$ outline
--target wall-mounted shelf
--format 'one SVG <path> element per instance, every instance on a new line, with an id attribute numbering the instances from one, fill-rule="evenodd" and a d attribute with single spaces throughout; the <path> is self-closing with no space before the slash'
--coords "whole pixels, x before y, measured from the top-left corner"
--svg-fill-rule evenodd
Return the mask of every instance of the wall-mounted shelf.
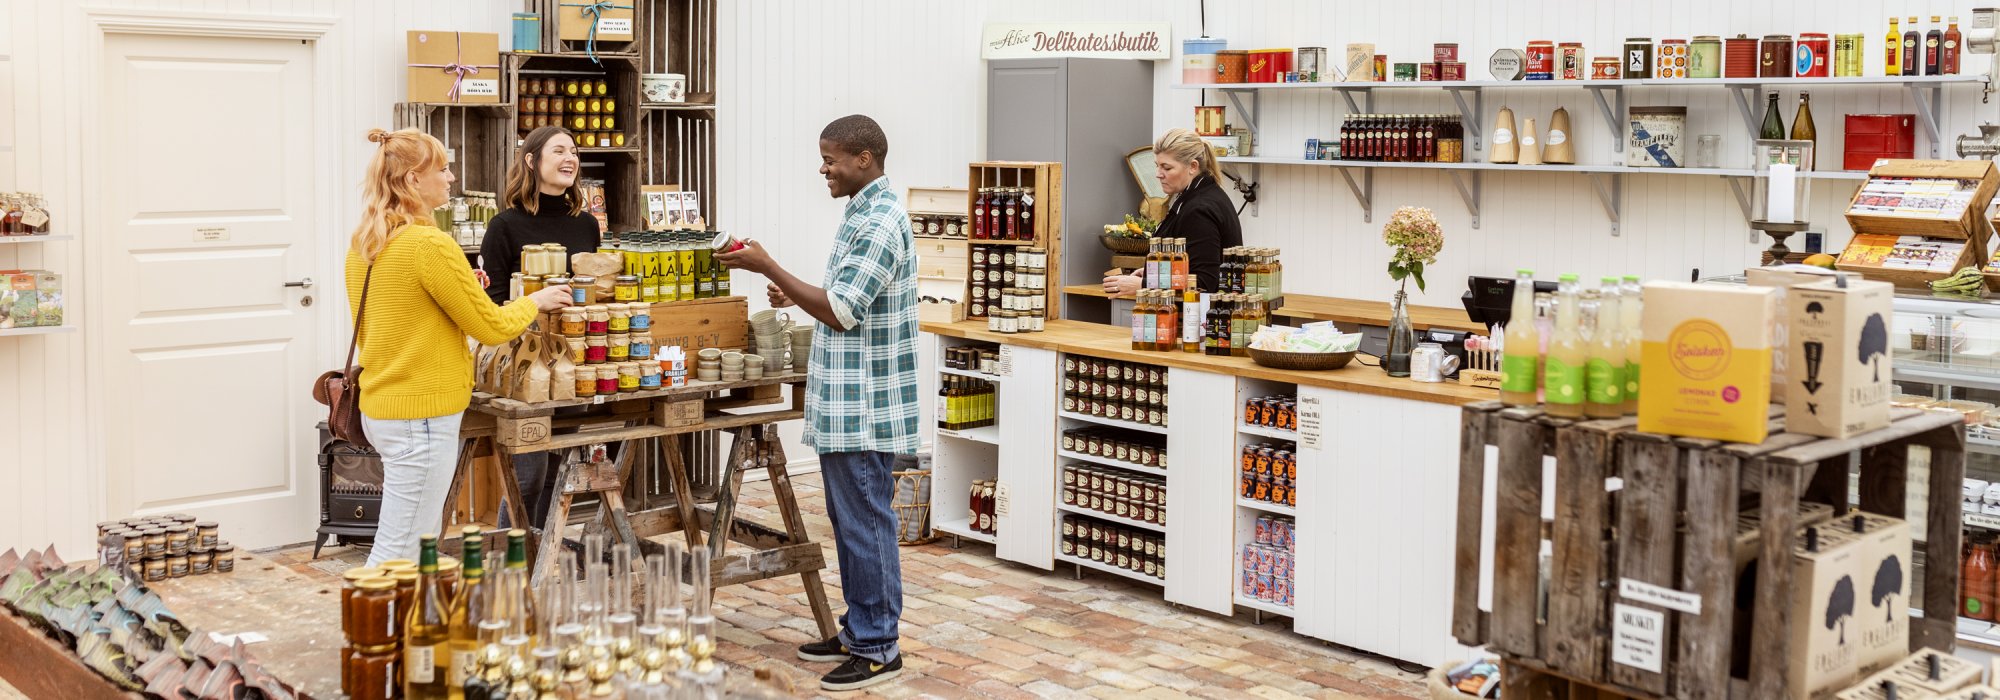
<path id="1" fill-rule="evenodd" d="M 74 240 L 75 235 L 43 235 L 9 236 L 0 237 L 0 245 L 9 244 L 50 242 Z"/>
<path id="2" fill-rule="evenodd" d="M 31 327 L 23 328 L 0 329 L 0 337 L 45 335 L 62 334 L 76 332 L 77 326 L 65 325 L 61 326 Z"/>
<path id="3" fill-rule="evenodd" d="M 1711 87 L 1730 90 L 1749 139 L 1757 139 L 1764 111 L 1756 93 L 1769 88 L 1830 88 L 1846 86 L 1901 86 L 1909 92 L 1928 140 L 1930 158 L 1941 158 L 1943 89 L 1947 85 L 1985 85 L 1988 75 L 1945 75 L 1941 76 L 1871 76 L 1844 78 L 1754 78 L 1510 81 L 1430 81 L 1278 83 L 1175 84 L 1175 89 L 1220 90 L 1246 122 L 1254 141 L 1260 142 L 1261 93 L 1268 91 L 1330 90 L 1340 95 L 1351 113 L 1375 113 L 1375 90 L 1442 90 L 1453 96 L 1474 155 L 1483 151 L 1485 89 L 1524 89 L 1579 88 L 1590 90 L 1612 139 L 1613 152 L 1624 152 L 1624 116 L 1630 107 L 1626 89 L 1652 87 L 1689 88 Z M 1372 222 L 1373 167 L 1446 169 L 1470 214 L 1473 228 L 1479 228 L 1484 170 L 1543 170 L 1586 173 L 1609 219 L 1613 236 L 1619 235 L 1623 188 L 1622 175 L 1649 170 L 1658 173 L 1720 176 L 1728 180 L 1748 223 L 1750 204 L 1744 181 L 1755 175 L 1747 169 L 1648 169 L 1613 166 L 1519 166 L 1479 163 L 1389 163 L 1246 157 L 1220 159 L 1250 165 L 1252 187 L 1260 180 L 1262 165 L 1335 165 L 1363 210 L 1363 222 Z M 1808 173 L 1811 179 L 1862 180 L 1865 173 Z M 1251 214 L 1256 217 L 1259 204 L 1251 203 Z M 1358 176 L 1348 168 L 1363 168 Z M 1247 108 L 1242 96 L 1249 95 Z"/>

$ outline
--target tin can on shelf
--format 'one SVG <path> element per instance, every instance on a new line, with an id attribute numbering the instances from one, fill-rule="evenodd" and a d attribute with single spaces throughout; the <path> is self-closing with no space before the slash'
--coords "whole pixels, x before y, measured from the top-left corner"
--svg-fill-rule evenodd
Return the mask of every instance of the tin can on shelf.
<path id="1" fill-rule="evenodd" d="M 1759 77 L 1759 40 L 1743 34 L 1738 35 L 1724 40 L 1724 54 L 1723 75 L 1727 78 L 1742 78 Z"/>
<path id="2" fill-rule="evenodd" d="M 1557 49 L 1557 65 L 1558 77 L 1563 80 L 1578 80 L 1585 79 L 1588 75 L 1589 64 L 1584 52 L 1583 45 L 1579 42 L 1562 42 Z"/>
<path id="3" fill-rule="evenodd" d="M 1466 71 L 1464 62 L 1454 61 L 1449 62 L 1441 62 L 1439 65 L 1439 78 L 1443 81 L 1462 81 L 1466 80 Z"/>
<path id="4" fill-rule="evenodd" d="M 1248 83 L 1275 83 L 1280 81 L 1280 76 L 1288 70 L 1292 52 L 1287 49 L 1262 49 L 1250 52 L 1248 67 Z"/>
<path id="5" fill-rule="evenodd" d="M 1689 46 L 1685 39 L 1662 39 L 1656 50 L 1654 77 L 1664 79 L 1683 79 L 1688 77 Z"/>
<path id="6" fill-rule="evenodd" d="M 1389 64 L 1386 54 L 1376 54 L 1373 58 L 1373 73 L 1375 81 L 1384 81 L 1388 79 Z"/>
<path id="7" fill-rule="evenodd" d="M 1759 45 L 1758 60 L 1758 77 L 1793 77 L 1792 64 L 1792 36 L 1783 34 L 1765 35 Z"/>
<path id="8" fill-rule="evenodd" d="M 1192 84 L 1213 84 L 1216 80 L 1216 53 L 1227 45 L 1224 39 L 1205 37 L 1184 39 L 1182 43 L 1183 83 Z"/>
<path id="9" fill-rule="evenodd" d="M 1419 77 L 1419 81 L 1424 81 L 1426 82 L 1439 80 L 1440 70 L 1440 64 L 1433 62 L 1422 63 L 1418 65 Z"/>
<path id="10" fill-rule="evenodd" d="M 1622 57 L 1622 71 L 1624 79 L 1642 79 L 1651 77 L 1652 73 L 1654 46 L 1650 38 L 1644 37 L 1633 37 L 1625 40 Z"/>
<path id="11" fill-rule="evenodd" d="M 1301 82 L 1321 82 L 1326 74 L 1327 60 L 1327 49 L 1323 47 L 1301 47 L 1296 50 L 1296 56 L 1293 67 Z"/>
<path id="12" fill-rule="evenodd" d="M 1418 78 L 1418 64 L 1414 63 L 1395 63 L 1393 70 L 1393 79 L 1396 81 L 1416 81 Z"/>
<path id="13" fill-rule="evenodd" d="M 1621 79 L 1621 69 L 1618 57 L 1612 56 L 1601 56 L 1592 58 L 1589 78 L 1593 80 L 1614 80 Z"/>
<path id="14" fill-rule="evenodd" d="M 1831 43 L 1828 35 L 1824 33 L 1801 33 L 1794 48 L 1793 55 L 1794 76 L 1802 78 L 1818 78 L 1829 77 L 1831 69 L 1829 57 L 1831 50 Z"/>
<path id="15" fill-rule="evenodd" d="M 1555 67 L 1555 47 L 1552 41 L 1530 41 L 1527 46 L 1524 72 L 1526 80 L 1549 80 L 1553 79 Z"/>
<path id="16" fill-rule="evenodd" d="M 1456 43 L 1435 43 L 1433 49 L 1433 62 L 1441 63 L 1448 62 L 1455 62 L 1459 60 L 1459 45 Z"/>
<path id="17" fill-rule="evenodd" d="M 1834 77 L 1862 77 L 1863 51 L 1865 35 L 1855 33 L 1853 34 L 1836 34 L 1833 39 L 1834 63 L 1833 73 Z"/>
<path id="18" fill-rule="evenodd" d="M 1217 77 L 1215 82 L 1225 84 L 1237 84 L 1249 82 L 1247 75 L 1249 56 L 1249 50 L 1221 50 L 1216 53 L 1216 65 Z"/>
<path id="19" fill-rule="evenodd" d="M 1201 136 L 1219 136 L 1224 135 L 1226 128 L 1224 107 L 1217 105 L 1201 105 L 1195 107 L 1195 117 L 1196 133 Z"/>
<path id="20" fill-rule="evenodd" d="M 1695 36 L 1689 46 L 1688 55 L 1688 69 L 1686 77 L 1700 79 L 1720 78 L 1722 74 L 1722 42 L 1719 36 L 1711 35 Z"/>

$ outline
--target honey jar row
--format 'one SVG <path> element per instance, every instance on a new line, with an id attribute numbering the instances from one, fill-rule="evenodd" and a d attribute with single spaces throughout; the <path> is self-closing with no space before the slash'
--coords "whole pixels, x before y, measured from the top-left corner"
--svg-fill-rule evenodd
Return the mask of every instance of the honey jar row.
<path id="1" fill-rule="evenodd" d="M 1166 483 L 1164 478 L 1138 474 L 1119 469 L 1079 463 L 1063 466 L 1061 496 L 1064 505 L 1164 527 L 1166 516 Z"/>
<path id="2" fill-rule="evenodd" d="M 97 523 L 101 562 L 120 562 L 129 568 L 134 578 L 149 582 L 195 575 L 233 572 L 235 547 L 220 538 L 219 524 L 211 521 L 197 521 L 193 515 L 171 514 L 146 518 L 135 518 Z"/>
<path id="3" fill-rule="evenodd" d="M 1079 516 L 1065 516 L 1060 527 L 1060 551 L 1064 556 L 1087 560 L 1140 574 L 1164 581 L 1167 575 L 1166 539 L 1159 534 Z"/>

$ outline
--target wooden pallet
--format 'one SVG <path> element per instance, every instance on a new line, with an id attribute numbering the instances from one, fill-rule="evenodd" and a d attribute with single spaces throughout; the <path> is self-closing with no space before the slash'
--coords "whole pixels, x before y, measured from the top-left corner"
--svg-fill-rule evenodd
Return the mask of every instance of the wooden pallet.
<path id="1" fill-rule="evenodd" d="M 1757 446 L 1638 433 L 1632 419 L 1577 421 L 1549 417 L 1536 410 L 1485 402 L 1467 406 L 1463 412 L 1453 632 L 1462 644 L 1491 646 L 1508 664 L 1506 697 L 1543 697 L 1544 674 L 1636 698 L 1790 697 L 1784 670 L 1791 659 L 1788 604 L 1793 578 L 1791 554 L 1801 499 L 1833 506 L 1835 514 L 1846 512 L 1850 455 L 1860 453 L 1862 511 L 1905 518 L 1909 447 L 1930 448 L 1927 562 L 1956 562 L 1960 544 L 1960 486 L 1964 469 L 1964 428 L 1959 415 L 1897 409 L 1889 427 L 1843 441 L 1783 432 L 1782 409 L 1772 410 L 1772 436 Z M 1731 603 L 1737 598 L 1730 554 L 1739 499 L 1753 493 L 1761 513 L 1761 558 L 1750 637 L 1750 679 L 1730 679 Z M 1660 674 L 1610 662 L 1611 602 L 1666 614 L 1668 654 Z M 1910 647 L 1954 648 L 1958 566 L 1926 566 L 1922 619 L 1911 618 Z M 1487 447 L 1498 447 L 1491 614 L 1477 608 Z M 1700 614 L 1676 612 L 1619 596 L 1619 583 L 1625 579 L 1701 595 Z M 1546 618 L 1537 616 L 1540 546 L 1545 538 L 1553 547 Z M 1555 458 L 1555 520 L 1542 521 L 1544 458 Z M 1616 478 L 1623 486 L 1611 492 L 1606 480 Z"/>

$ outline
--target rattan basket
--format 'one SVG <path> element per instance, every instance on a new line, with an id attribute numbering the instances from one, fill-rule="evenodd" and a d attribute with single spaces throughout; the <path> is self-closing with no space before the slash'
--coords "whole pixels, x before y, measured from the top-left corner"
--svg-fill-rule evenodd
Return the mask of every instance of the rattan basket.
<path id="1" fill-rule="evenodd" d="M 899 544 L 906 546 L 926 544 L 939 538 L 930 522 L 931 471 L 927 469 L 892 471 L 896 484 L 895 494 L 897 499 L 891 505 L 899 523 L 897 528 Z"/>
<path id="2" fill-rule="evenodd" d="M 1151 238 L 1121 236 L 1108 233 L 1100 233 L 1100 239 L 1103 245 L 1113 253 L 1126 254 L 1144 254 L 1148 252 L 1151 242 Z"/>
<path id="3" fill-rule="evenodd" d="M 1337 370 L 1346 366 L 1356 355 L 1355 351 L 1332 353 L 1287 352 L 1263 350 L 1254 347 L 1249 349 L 1250 356 L 1256 364 L 1277 369 L 1303 371 Z"/>

